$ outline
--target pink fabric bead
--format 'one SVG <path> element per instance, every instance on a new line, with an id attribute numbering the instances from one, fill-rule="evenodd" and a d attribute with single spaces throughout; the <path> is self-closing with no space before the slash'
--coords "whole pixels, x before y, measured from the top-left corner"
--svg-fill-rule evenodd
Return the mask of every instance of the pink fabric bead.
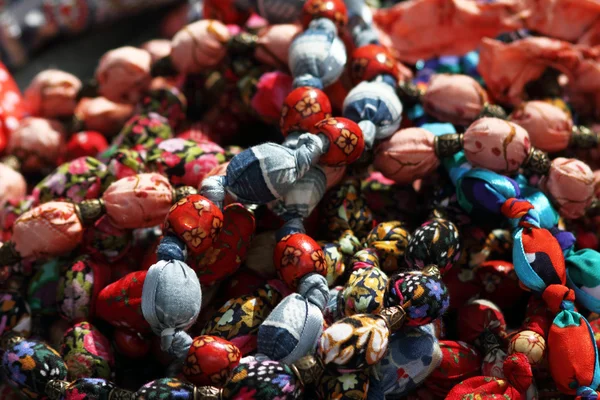
<path id="1" fill-rule="evenodd" d="M 14 131 L 10 137 L 7 148 L 8 152 L 16 155 L 21 160 L 21 170 L 26 173 L 37 172 L 42 168 L 55 167 L 64 149 L 65 132 L 63 127 L 58 121 L 33 117 L 29 117 L 22 120 L 18 128 Z"/>
<path id="2" fill-rule="evenodd" d="M 576 159 L 570 159 L 559 157 L 552 161 L 551 167 L 548 175 L 542 178 L 540 185 L 550 196 L 558 208 L 559 213 L 564 217 L 570 219 L 575 219 L 584 215 L 587 207 L 591 204 L 594 193 L 594 174 L 588 165 Z"/>
<path id="3" fill-rule="evenodd" d="M 561 151 L 567 149 L 572 132 L 573 123 L 570 117 L 561 109 L 547 102 L 541 101 L 531 101 L 522 104 L 511 114 L 509 120 L 523 127 L 528 132 L 532 145 L 540 150 L 552 153 Z"/>
<path id="4" fill-rule="evenodd" d="M 155 39 L 146 42 L 140 46 L 142 49 L 147 51 L 150 55 L 152 64 L 158 60 L 163 58 L 169 56 L 171 52 L 171 41 L 166 39 Z"/>
<path id="5" fill-rule="evenodd" d="M 424 129 L 418 128 L 407 128 L 399 131 L 392 135 L 390 139 L 383 142 L 376 148 L 374 166 L 378 170 L 386 177 L 400 184 L 409 184 L 416 180 L 427 176 L 433 172 L 438 167 L 440 163 L 434 149 L 434 135 L 430 132 Z"/>
<path id="6" fill-rule="evenodd" d="M 151 61 L 151 56 L 148 51 L 129 46 L 126 46 L 109 51 L 103 55 L 96 70 L 96 77 L 99 87 L 99 94 L 114 102 L 133 104 L 137 103 L 147 89 L 151 79 L 150 73 Z"/>
<path id="7" fill-rule="evenodd" d="M 326 190 L 328 190 L 338 185 L 342 180 L 346 174 L 347 166 L 334 167 L 328 166 L 321 166 L 325 172 L 327 181 Z"/>
<path id="8" fill-rule="evenodd" d="M 156 226 L 163 223 L 172 205 L 172 187 L 165 177 L 156 173 L 145 173 L 121 179 L 110 185 L 103 195 L 107 214 L 114 226 L 124 229 L 132 229 Z"/>
<path id="9" fill-rule="evenodd" d="M 600 170 L 596 170 L 593 172 L 594 176 L 594 193 L 597 198 L 600 198 Z"/>
<path id="10" fill-rule="evenodd" d="M 431 78 L 422 102 L 425 111 L 439 120 L 465 126 L 470 124 L 478 117 L 488 100 L 487 94 L 477 81 L 467 75 L 437 74 Z"/>
<path id="11" fill-rule="evenodd" d="M 482 118 L 472 123 L 464 134 L 464 152 L 469 162 L 475 166 L 489 169 L 495 172 L 502 173 L 512 173 L 517 171 L 526 159 L 529 153 L 531 145 L 527 131 L 518 125 L 511 122 L 495 118 Z"/>
<path id="12" fill-rule="evenodd" d="M 51 69 L 40 72 L 36 75 L 24 93 L 25 100 L 30 113 L 35 116 L 49 118 L 66 117 L 72 115 L 77 103 L 76 98 L 81 87 L 81 81 L 75 76 L 69 73 L 58 70 Z"/>
<path id="13" fill-rule="evenodd" d="M 79 245 L 83 236 L 83 228 L 75 210 L 75 205 L 71 203 L 51 201 L 40 205 L 21 215 L 14 223 L 12 240 L 18 253 L 24 258 L 31 257 L 52 257 L 62 255 L 71 251 Z"/>
<path id="14" fill-rule="evenodd" d="M 302 30 L 301 25 L 285 24 L 279 24 L 266 27 L 262 29 L 259 33 L 258 47 L 255 52 L 255 55 L 258 60 L 273 67 L 284 68 L 288 67 L 288 56 L 290 43 Z"/>
<path id="15" fill-rule="evenodd" d="M 78 119 L 84 122 L 86 130 L 98 131 L 109 137 L 113 136 L 119 132 L 127 120 L 133 115 L 134 107 L 129 104 L 122 104 L 113 102 L 103 97 L 98 97 L 94 98 L 83 98 L 76 107 L 75 114 Z"/>
<path id="16" fill-rule="evenodd" d="M 0 207 L 2 207 L 6 201 L 11 201 L 9 200 L 17 201 L 21 199 L 26 195 L 27 189 L 27 185 L 24 178 L 20 173 L 5 165 L 0 162 Z"/>
<path id="17" fill-rule="evenodd" d="M 292 86 L 293 80 L 291 76 L 285 73 L 278 71 L 264 73 L 260 78 L 256 86 L 256 92 L 252 98 L 251 103 L 253 108 L 266 122 L 273 123 L 278 123 L 281 116 L 281 112 L 285 98 L 293 90 Z"/>
<path id="18" fill-rule="evenodd" d="M 219 21 L 211 20 L 201 20 L 186 26 L 175 35 L 171 42 L 172 47 L 171 56 L 172 62 L 175 67 L 180 73 L 189 74 L 196 74 L 204 71 L 221 63 L 227 53 L 227 49 L 226 45 L 230 38 L 230 33 L 226 26 Z"/>

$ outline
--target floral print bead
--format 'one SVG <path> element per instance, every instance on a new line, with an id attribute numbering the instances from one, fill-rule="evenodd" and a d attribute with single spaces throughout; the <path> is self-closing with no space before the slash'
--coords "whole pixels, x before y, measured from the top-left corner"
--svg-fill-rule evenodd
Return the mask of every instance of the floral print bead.
<path id="1" fill-rule="evenodd" d="M 383 301 L 388 279 L 387 275 L 378 268 L 362 268 L 352 272 L 345 287 L 341 293 L 341 299 L 343 306 L 345 315 L 350 316 L 356 314 L 377 314 L 383 307 Z"/>
<path id="2" fill-rule="evenodd" d="M 110 399 L 111 392 L 116 388 L 115 384 L 104 379 L 94 378 L 81 378 L 70 383 L 65 390 L 64 395 L 60 400 L 99 400 Z"/>
<path id="3" fill-rule="evenodd" d="M 317 389 L 320 397 L 324 399 L 353 400 L 367 400 L 367 396 L 369 387 L 369 374 L 363 371 L 338 374 L 332 371 L 326 371 Z"/>
<path id="4" fill-rule="evenodd" d="M 223 392 L 223 398 L 228 399 L 261 400 L 266 399 L 294 400 L 300 398 L 302 390 L 293 371 L 288 365 L 275 361 L 253 361 L 241 364 L 232 371 L 231 377 L 224 387 Z"/>
<path id="5" fill-rule="evenodd" d="M 403 223 L 399 221 L 389 221 L 378 224 L 368 235 L 365 240 L 367 246 L 375 249 L 379 260 L 379 264 L 381 269 L 386 272 L 397 272 L 400 268 L 404 267 L 404 256 L 410 240 L 411 236 L 407 226 Z"/>
<path id="6" fill-rule="evenodd" d="M 415 231 L 408 245 L 408 250 L 405 255 L 405 259 L 409 267 L 422 269 L 428 266 L 433 265 L 439 268 L 440 272 L 443 274 L 453 267 L 460 257 L 460 238 L 458 230 L 454 224 L 447 220 L 439 219 L 435 219 L 424 224 Z"/>
<path id="7" fill-rule="evenodd" d="M 114 358 L 110 343 L 106 337 L 92 325 L 87 322 L 82 322 L 75 325 L 66 332 L 63 338 L 60 352 L 68 368 L 68 376 L 69 380 L 75 380 L 81 378 L 97 378 L 110 379 L 112 374 L 111 370 L 114 365 Z"/>
<path id="8" fill-rule="evenodd" d="M 137 115 L 131 118 L 125 125 L 119 134 L 114 140 L 112 144 L 118 148 L 123 147 L 135 150 L 147 150 L 153 148 L 159 143 L 173 137 L 173 133 L 171 128 L 167 119 L 156 113 L 148 112 L 150 113 Z"/>
<path id="9" fill-rule="evenodd" d="M 112 263 L 124 257 L 131 247 L 133 238 L 130 230 L 123 229 L 115 227 L 110 221 L 108 216 L 104 215 L 94 223 L 93 227 L 88 227 L 84 232 L 83 243 L 86 253 L 102 262 Z"/>
<path id="10" fill-rule="evenodd" d="M 0 336 L 6 332 L 13 331 L 28 337 L 31 330 L 31 312 L 27 303 L 21 295 L 15 292 L 5 292 L 0 294 Z"/>
<path id="11" fill-rule="evenodd" d="M 182 92 L 176 86 L 165 84 L 158 88 L 151 89 L 141 101 L 141 107 L 144 113 L 155 113 L 165 117 L 168 121 L 171 128 L 175 129 L 186 119 L 187 100 Z"/>
<path id="12" fill-rule="evenodd" d="M 193 400 L 193 386 L 174 378 L 161 378 L 146 384 L 139 389 L 134 395 L 136 400 Z"/>

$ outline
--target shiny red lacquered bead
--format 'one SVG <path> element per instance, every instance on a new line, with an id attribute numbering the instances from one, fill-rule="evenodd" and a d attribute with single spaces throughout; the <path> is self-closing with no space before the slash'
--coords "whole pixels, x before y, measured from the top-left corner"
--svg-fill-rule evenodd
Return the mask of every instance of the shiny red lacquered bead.
<path id="1" fill-rule="evenodd" d="M 348 22 L 348 14 L 346 6 L 342 0 L 309 0 L 305 2 L 303 9 L 302 22 L 304 29 L 306 29 L 312 20 L 319 18 L 326 18 L 332 20 L 336 25 L 340 29 L 344 28 Z"/>
<path id="2" fill-rule="evenodd" d="M 369 81 L 375 78 L 376 76 L 385 74 L 390 75 L 397 79 L 400 77 L 399 63 L 393 57 L 385 48 L 379 45 L 370 44 L 365 46 L 360 47 L 354 50 L 351 56 L 350 65 L 350 73 L 353 84 L 356 85 L 363 81 Z"/>
<path id="3" fill-rule="evenodd" d="M 223 222 L 223 215 L 220 209 L 203 196 L 197 194 L 188 196 L 180 200 L 172 206 L 166 219 L 165 224 L 165 231 L 175 234 L 188 245 L 190 251 L 195 254 L 203 252 L 210 248 L 215 242 L 221 230 Z"/>
<path id="4" fill-rule="evenodd" d="M 241 10 L 234 4 L 236 0 L 204 0 L 203 4 L 202 4 L 204 19 L 215 20 L 219 20 L 225 24 L 244 25 L 250 16 L 251 12 Z"/>
<path id="5" fill-rule="evenodd" d="M 332 109 L 330 101 L 327 95 L 322 91 L 318 89 L 310 87 L 299 87 L 289 93 L 284 102 L 281 113 L 280 124 L 280 128 L 283 135 L 286 136 L 290 133 L 297 131 L 302 132 L 311 132 L 314 128 L 315 124 L 324 119 L 331 117 L 332 113 Z"/>
<path id="6" fill-rule="evenodd" d="M 192 343 L 189 350 L 183 366 L 183 373 L 186 379 L 195 385 L 200 386 L 208 386 L 210 385 L 219 387 L 223 386 L 229 376 L 231 371 L 239 364 L 241 357 L 241 352 L 237 347 L 227 340 L 213 336 L 203 335 L 195 338 Z"/>
<path id="7" fill-rule="evenodd" d="M 280 277 L 291 289 L 296 290 L 298 284 L 301 278 L 311 273 L 317 273 L 324 276 L 326 275 L 326 267 L 324 254 L 320 246 L 310 236 L 300 233 L 295 233 L 282 238 L 277 244 L 274 251 L 274 264 Z"/>
<path id="8" fill-rule="evenodd" d="M 116 329 L 114 333 L 114 340 L 117 351 L 129 358 L 141 358 L 147 355 L 150 349 L 150 341 L 142 338 L 139 334 L 123 329 Z"/>
<path id="9" fill-rule="evenodd" d="M 320 163 L 331 166 L 338 166 L 350 164 L 358 159 L 361 155 L 364 149 L 364 140 L 361 128 L 354 122 L 345 118 L 337 117 L 323 120 L 316 124 L 313 133 L 318 134 L 324 134 L 329 139 L 330 143 L 328 150 L 320 159 Z"/>

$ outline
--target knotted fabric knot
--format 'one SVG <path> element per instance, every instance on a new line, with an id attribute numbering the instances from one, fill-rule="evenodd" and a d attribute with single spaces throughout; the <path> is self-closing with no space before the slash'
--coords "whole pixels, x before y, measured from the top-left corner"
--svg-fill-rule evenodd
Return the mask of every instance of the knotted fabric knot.
<path id="1" fill-rule="evenodd" d="M 522 394 L 533 384 L 533 376 L 531 366 L 526 355 L 522 353 L 515 353 L 506 357 L 503 366 L 505 376 L 509 383 Z"/>
<path id="2" fill-rule="evenodd" d="M 549 309 L 555 314 L 559 313 L 562 310 L 574 310 L 575 294 L 573 290 L 563 285 L 556 284 L 552 284 L 547 287 L 542 294 L 542 297 L 546 303 Z"/>
<path id="3" fill-rule="evenodd" d="M 329 290 L 326 279 L 322 276 L 318 274 L 312 273 L 302 278 L 299 283 L 298 288 L 298 293 L 308 300 L 308 301 L 316 306 L 322 311 L 325 309 L 329 299 Z"/>

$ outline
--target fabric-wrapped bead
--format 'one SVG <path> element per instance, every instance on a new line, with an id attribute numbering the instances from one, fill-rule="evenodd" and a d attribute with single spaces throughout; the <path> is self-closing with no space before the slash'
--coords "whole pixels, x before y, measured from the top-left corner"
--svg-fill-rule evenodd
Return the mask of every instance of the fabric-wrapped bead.
<path id="1" fill-rule="evenodd" d="M 139 47 L 151 54 L 151 64 L 153 64 L 162 58 L 169 56 L 171 49 L 171 44 L 170 40 L 166 39 L 153 39 L 143 43 L 143 44 Z"/>
<path id="2" fill-rule="evenodd" d="M 310 168 L 302 178 L 298 179 L 293 187 L 284 194 L 283 198 L 269 205 L 276 214 L 282 217 L 285 221 L 295 218 L 308 218 L 322 199 L 326 189 L 327 182 L 327 178 L 323 169 L 318 165 Z"/>
<path id="3" fill-rule="evenodd" d="M 195 385 L 200 386 L 213 386 L 222 387 L 225 383 L 231 372 L 239 363 L 241 358 L 241 354 L 238 348 L 228 341 L 218 337 L 208 336 L 197 336 L 193 341 L 188 352 L 183 368 L 183 372 L 186 379 Z"/>
<path id="4" fill-rule="evenodd" d="M 59 353 L 46 344 L 42 342 L 34 340 L 21 340 L 13 343 L 5 350 L 2 361 L 2 369 L 7 380 L 12 385 L 28 398 L 35 399 L 39 398 L 45 395 L 46 384 L 52 380 L 65 380 L 67 376 L 67 368 Z"/>
<path id="5" fill-rule="evenodd" d="M 445 397 L 452 388 L 464 380 L 474 376 L 478 374 L 481 368 L 482 358 L 476 348 L 462 341 L 456 341 L 440 340 L 439 345 L 442 354 L 442 358 L 440 364 L 425 381 L 424 385 L 436 395 L 440 397 Z"/>
<path id="6" fill-rule="evenodd" d="M 225 162 L 224 150 L 219 146 L 211 142 L 202 143 L 176 138 L 164 140 L 153 148 L 149 150 L 146 160 L 149 167 L 155 169 L 160 173 L 167 176 L 171 184 L 176 187 L 181 185 L 195 187 L 199 187 L 202 181 L 205 177 L 212 169 Z"/>
<path id="7" fill-rule="evenodd" d="M 93 98 L 83 98 L 78 104 L 75 110 L 75 117 L 84 124 L 85 129 L 104 133 L 107 137 L 111 137 L 118 133 L 128 119 L 130 119 L 134 111 L 133 105 L 127 104 L 122 104 L 111 101 L 104 97 L 97 97 Z"/>
<path id="8" fill-rule="evenodd" d="M 174 378 L 162 378 L 150 382 L 142 386 L 139 390 L 135 392 L 134 397 L 137 400 L 170 400 L 181 399 L 192 400 L 194 393 L 194 387 L 190 384 Z"/>
<path id="9" fill-rule="evenodd" d="M 103 55 L 96 70 L 95 75 L 99 86 L 98 90 L 101 95 L 114 102 L 134 104 L 139 101 L 149 85 L 151 80 L 150 72 L 151 60 L 151 55 L 147 51 L 129 46 L 125 46 L 110 51 Z"/>
<path id="10" fill-rule="evenodd" d="M 333 286 L 339 277 L 343 275 L 346 268 L 342 252 L 338 244 L 329 242 L 318 242 L 323 251 L 325 257 L 325 261 L 327 270 L 326 276 L 327 282 L 329 286 Z"/>
<path id="11" fill-rule="evenodd" d="M 332 116 L 332 107 L 329 99 L 323 91 L 312 87 L 304 86 L 295 89 L 286 96 L 281 110 L 280 127 L 282 134 L 285 136 L 293 132 L 312 132 L 316 123 Z"/>
<path id="12" fill-rule="evenodd" d="M 124 147 L 139 151 L 144 150 L 148 151 L 164 140 L 169 139 L 173 137 L 173 133 L 167 119 L 157 113 L 150 112 L 150 113 L 137 115 L 128 120 L 121 130 L 118 136 L 113 141 L 113 145 L 117 147 Z"/>
<path id="13" fill-rule="evenodd" d="M 67 366 L 69 380 L 75 380 L 81 378 L 98 378 L 109 379 L 113 376 L 111 370 L 114 366 L 114 358 L 110 343 L 106 337 L 92 325 L 87 322 L 82 322 L 75 325 L 66 332 L 63 338 L 60 351 Z"/>
<path id="14" fill-rule="evenodd" d="M 90 157 L 82 157 L 63 164 L 37 184 L 32 193 L 36 200 L 42 203 L 58 199 L 67 198 L 75 203 L 87 199 L 99 198 L 101 192 L 103 179 L 106 174 L 106 166 L 94 158 Z"/>
<path id="15" fill-rule="evenodd" d="M 368 373 L 363 371 L 351 372 L 343 373 L 339 374 L 333 371 L 326 371 L 317 389 L 319 396 L 324 399 L 331 398 L 342 400 L 367 400 L 370 386 L 370 377 Z"/>
<path id="16" fill-rule="evenodd" d="M 37 74 L 23 94 L 28 108 L 31 115 L 46 118 L 54 118 L 67 117 L 73 114 L 76 106 L 76 98 L 82 85 L 80 80 L 75 76 L 69 73 L 59 70 L 48 69 Z"/>
<path id="17" fill-rule="evenodd" d="M 131 247 L 132 241 L 132 234 L 130 230 L 122 229 L 115 227 L 110 221 L 108 216 L 104 215 L 94 223 L 94 227 L 88 227 L 84 233 L 83 244 L 86 252 L 94 258 L 107 263 L 112 263 L 124 257 Z"/>
<path id="18" fill-rule="evenodd" d="M 108 266 L 94 261 L 88 256 L 82 256 L 76 260 L 63 271 L 58 283 L 57 296 L 58 310 L 62 317 L 72 322 L 84 320 L 90 320 L 96 316 L 96 307 L 97 299 L 101 290 L 109 283 L 110 275 L 110 270 Z"/>
<path id="19" fill-rule="evenodd" d="M 115 384 L 105 379 L 95 378 L 80 378 L 69 383 L 64 390 L 63 396 L 60 400 L 78 400 L 85 396 L 84 399 L 100 399 L 109 398 L 112 396 L 118 396 L 117 392 L 121 390 L 117 388 Z"/>
<path id="20" fill-rule="evenodd" d="M 170 57 L 173 64 L 178 71 L 183 74 L 198 74 L 219 64 L 227 54 L 227 49 L 226 44 L 230 39 L 230 34 L 226 26 L 219 21 L 211 20 L 200 20 L 185 27 L 174 36 L 171 43 L 172 48 Z"/>
<path id="21" fill-rule="evenodd" d="M 225 24 L 238 25 L 243 26 L 250 16 L 250 11 L 240 8 L 235 0 L 207 0 L 203 3 L 202 12 L 204 19 L 218 20 Z"/>
<path id="22" fill-rule="evenodd" d="M 19 293 L 10 291 L 3 291 L 0 295 L 0 324 L 1 322 L 0 336 L 10 331 L 15 332 L 24 336 L 28 336 L 31 331 L 31 311 L 29 306 L 23 297 Z"/>
<path id="23" fill-rule="evenodd" d="M 172 129 L 176 129 L 186 118 L 187 104 L 187 100 L 183 93 L 175 86 L 165 83 L 160 83 L 157 87 L 153 87 L 144 97 L 141 101 L 141 108 L 144 113 L 155 113 L 167 118 Z"/>
<path id="24" fill-rule="evenodd" d="M 300 17 L 305 0 L 252 0 L 252 3 L 255 7 L 257 13 L 271 24 L 295 23 Z"/>
<path id="25" fill-rule="evenodd" d="M 386 307 L 400 306 L 405 310 L 407 318 L 405 322 L 406 326 L 420 326 L 429 323 L 443 315 L 446 311 L 449 305 L 449 295 L 448 290 L 440 278 L 433 276 L 426 275 L 419 271 L 411 271 L 397 274 L 397 275 L 390 277 L 384 301 Z"/>
<path id="26" fill-rule="evenodd" d="M 323 332 L 319 343 L 318 352 L 325 365 L 331 364 L 341 371 L 357 371 L 377 364 L 384 356 L 388 349 L 388 340 L 390 333 L 384 319 L 379 317 L 367 314 L 359 314 L 344 318 L 333 324 Z"/>
<path id="27" fill-rule="evenodd" d="M 442 121 L 451 123 L 457 125 L 467 126 L 477 119 L 484 107 L 488 102 L 488 95 L 478 82 L 468 75 L 454 74 L 437 74 L 431 77 L 426 91 L 422 99 L 422 103 L 423 107 L 427 113 Z"/>
<path id="28" fill-rule="evenodd" d="M 7 152 L 16 156 L 21 161 L 21 171 L 25 173 L 33 173 L 42 170 L 54 167 L 62 154 L 65 137 L 65 132 L 63 127 L 58 121 L 32 117 L 28 117 L 21 121 L 18 128 L 11 134 L 6 148 Z"/>
<path id="29" fill-rule="evenodd" d="M 36 207 L 20 216 L 14 223 L 12 239 L 16 250 L 23 258 L 30 257 L 40 258 L 66 254 L 78 246 L 82 239 L 83 229 L 75 208 L 75 204 L 60 202 L 48 202 Z M 36 240 L 32 240 L 32 233 L 35 233 Z"/>
<path id="30" fill-rule="evenodd" d="M 27 185 L 22 175 L 16 171 L 4 164 L 0 162 L 0 206 L 4 206 L 7 201 L 19 201 L 27 194 Z"/>
<path id="31" fill-rule="evenodd" d="M 442 352 L 434 334 L 434 330 L 432 324 L 420 327 L 409 328 L 391 336 L 387 353 L 382 360 L 380 366 L 380 372 L 382 379 L 382 385 L 386 396 L 403 396 L 414 390 L 418 386 L 439 366 L 442 359 Z"/>
<path id="32" fill-rule="evenodd" d="M 168 213 L 165 223 L 165 231 L 170 232 L 176 235 L 184 241 L 192 253 L 198 254 L 207 250 L 215 244 L 223 225 L 223 213 L 216 206 L 203 196 L 199 195 L 190 195 L 180 200 L 172 206 Z"/>
<path id="33" fill-rule="evenodd" d="M 297 233 L 283 237 L 277 244 L 274 252 L 273 261 L 279 275 L 284 282 L 295 291 L 299 282 L 302 277 L 311 273 L 316 273 L 325 276 L 326 272 L 325 258 L 322 250 L 318 244 L 309 236 L 301 233 Z"/>
<path id="34" fill-rule="evenodd" d="M 156 173 L 140 174 L 121 179 L 110 185 L 103 195 L 107 215 L 115 226 L 126 229 L 133 229 L 156 226 L 162 223 L 167 215 L 172 204 L 172 188 L 167 179 Z"/>
<path id="35" fill-rule="evenodd" d="M 564 150 L 568 147 L 572 133 L 573 123 L 569 115 L 559 107 L 545 101 L 530 101 L 522 104 L 510 115 L 510 120 L 522 127 L 528 132 L 532 145 L 540 150 L 552 153 Z"/>
<path id="36" fill-rule="evenodd" d="M 405 254 L 405 259 L 408 266 L 422 269 L 428 266 L 433 265 L 439 268 L 441 274 L 443 274 L 453 267 L 460 257 L 460 238 L 458 230 L 454 224 L 447 220 L 439 219 L 435 219 L 422 225 L 415 231 L 408 244 L 408 248 Z"/>
<path id="37" fill-rule="evenodd" d="M 294 86 L 313 86 L 321 89 L 334 83 L 342 75 L 347 59 L 346 50 L 344 44 L 338 37 L 335 23 L 327 19 L 321 18 L 312 21 L 307 29 L 293 40 L 289 48 L 289 66 L 295 79 Z"/>
<path id="38" fill-rule="evenodd" d="M 519 282 L 515 272 L 513 264 L 505 261 L 492 260 L 484 262 L 477 266 L 474 271 L 477 278 L 483 288 L 481 292 L 482 298 L 489 300 L 502 309 L 510 308 L 521 299 L 524 293 L 523 289 L 519 286 Z"/>
<path id="39" fill-rule="evenodd" d="M 429 176 L 434 171 L 438 168 L 440 162 L 435 152 L 434 145 L 435 136 L 430 132 L 421 128 L 407 128 L 399 131 L 388 140 L 378 145 L 375 151 L 374 167 L 379 171 L 387 178 L 391 179 L 399 184 L 410 184 L 415 180 Z"/>
<path id="40" fill-rule="evenodd" d="M 143 173 L 150 172 L 145 163 L 145 154 L 143 157 L 139 152 L 125 148 L 119 148 L 108 156 L 105 162 L 107 166 L 107 173 L 105 185 L 121 179 Z M 104 152 L 103 156 L 107 154 Z"/>
<path id="41" fill-rule="evenodd" d="M 376 126 L 375 139 L 380 140 L 387 138 L 397 131 L 400 126 L 403 108 L 401 103 L 391 86 L 383 82 L 361 82 L 350 91 L 344 100 L 343 109 L 343 116 L 357 123 L 364 120 L 372 122 Z M 368 148 L 372 146 L 370 142 Z"/>
<path id="42" fill-rule="evenodd" d="M 38 266 L 37 271 L 29 281 L 27 289 L 27 301 L 34 315 L 56 315 L 57 307 L 57 298 L 58 282 L 60 278 L 61 259 L 55 258 L 47 261 Z M 54 346 L 53 342 L 49 343 Z"/>
<path id="43" fill-rule="evenodd" d="M 103 152 L 108 148 L 108 143 L 104 135 L 99 132 L 89 130 L 76 133 L 71 136 L 66 145 L 65 161 L 70 161 L 80 157 L 94 157 Z"/>
<path id="44" fill-rule="evenodd" d="M 345 118 L 328 118 L 315 125 L 315 133 L 325 135 L 329 140 L 329 147 L 326 152 L 319 159 L 320 163 L 331 166 L 338 166 L 350 164 L 357 160 L 362 155 L 365 145 L 361 128 L 354 122 Z"/>
<path id="45" fill-rule="evenodd" d="M 258 33 L 257 47 L 254 52 L 254 57 L 259 61 L 264 64 L 278 68 L 287 67 L 289 54 L 288 50 L 293 39 L 302 31 L 301 27 L 296 24 L 278 24 L 264 27 Z M 290 85 L 292 83 L 290 78 Z"/>
<path id="46" fill-rule="evenodd" d="M 256 111 L 263 121 L 272 124 L 280 123 L 282 111 L 286 97 L 292 90 L 292 77 L 286 73 L 279 71 L 274 71 L 265 73 L 261 75 L 256 84 L 256 90 L 250 101 L 250 106 Z"/>
<path id="47" fill-rule="evenodd" d="M 353 271 L 340 295 L 340 301 L 344 308 L 344 315 L 349 316 L 356 314 L 377 314 L 383 307 L 383 300 L 388 279 L 387 275 L 378 268 L 361 268 Z"/>
<path id="48" fill-rule="evenodd" d="M 502 120 L 497 118 L 481 118 L 470 125 L 464 134 L 464 153 L 470 163 L 476 166 L 489 169 L 495 172 L 502 173 L 514 173 L 521 167 L 529 155 L 531 145 L 527 131 L 518 125 L 511 122 Z"/>
<path id="49" fill-rule="evenodd" d="M 348 12 L 345 3 L 341 0 L 309 0 L 305 2 L 302 12 L 302 22 L 304 29 L 307 29 L 312 21 L 316 19 L 323 18 L 329 19 L 335 23 L 340 31 L 345 27 L 348 21 Z"/>
<path id="50" fill-rule="evenodd" d="M 384 271 L 390 273 L 396 272 L 404 266 L 404 256 L 409 244 L 411 240 L 411 235 L 406 225 L 399 221 L 388 221 L 379 224 L 371 230 L 365 240 L 365 245 L 375 250 L 378 260 L 379 267 Z"/>
<path id="51" fill-rule="evenodd" d="M 540 186 L 545 192 L 549 194 L 561 215 L 566 218 L 575 219 L 584 215 L 586 209 L 591 203 L 593 197 L 594 187 L 594 176 L 592 171 L 588 165 L 577 159 L 570 159 L 559 157 L 552 161 L 548 175 L 542 178 Z"/>
<path id="52" fill-rule="evenodd" d="M 226 399 L 243 398 L 247 396 L 252 396 L 259 399 L 273 399 L 278 398 L 284 400 L 291 400 L 299 398 L 302 392 L 302 387 L 295 374 L 289 366 L 280 362 L 267 360 L 268 361 L 254 361 L 247 363 L 241 363 L 231 372 L 231 377 L 224 386 L 222 398 Z"/>
<path id="53" fill-rule="evenodd" d="M 458 328 L 458 336 L 460 340 L 470 343 L 476 342 L 485 331 L 489 332 L 500 338 L 506 337 L 506 324 L 504 316 L 501 310 L 494 304 L 486 300 L 477 299 L 471 301 L 467 304 L 459 309 L 458 319 L 459 323 Z"/>

